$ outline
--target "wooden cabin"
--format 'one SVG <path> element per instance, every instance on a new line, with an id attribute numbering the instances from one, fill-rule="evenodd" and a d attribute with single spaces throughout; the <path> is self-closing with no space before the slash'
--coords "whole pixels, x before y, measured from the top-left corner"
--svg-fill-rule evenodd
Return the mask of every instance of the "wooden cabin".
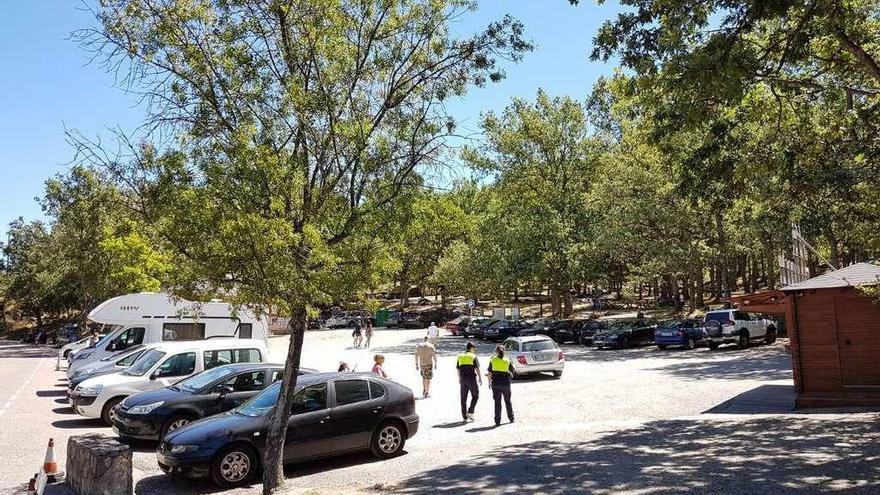
<path id="1" fill-rule="evenodd" d="M 860 288 L 880 285 L 880 266 L 869 263 L 859 263 L 786 287 L 781 290 L 741 296 L 739 302 L 742 310 L 784 314 L 790 342 L 797 407 L 854 406 L 880 406 L 880 299 L 866 295 Z"/>

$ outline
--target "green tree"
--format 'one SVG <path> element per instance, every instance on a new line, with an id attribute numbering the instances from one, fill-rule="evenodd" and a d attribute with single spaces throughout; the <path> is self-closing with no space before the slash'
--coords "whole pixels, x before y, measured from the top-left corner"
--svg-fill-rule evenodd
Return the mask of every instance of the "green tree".
<path id="1" fill-rule="evenodd" d="M 264 463 L 264 493 L 275 493 L 283 483 L 282 452 L 310 306 L 331 301 L 344 285 L 371 280 L 362 273 L 370 270 L 378 220 L 404 191 L 419 185 L 418 168 L 437 158 L 455 124 L 441 113 L 443 100 L 464 94 L 469 86 L 503 78 L 497 59 L 518 60 L 529 45 L 518 22 L 508 16 L 469 38 L 451 36 L 448 23 L 476 5 L 464 0 L 413 0 L 316 2 L 301 0 L 259 2 L 247 0 L 208 3 L 179 0 L 133 0 L 104 5 L 97 13 L 101 28 L 78 33 L 82 43 L 106 56 L 108 64 L 129 67 L 128 81 L 148 98 L 154 112 L 149 124 L 173 129 L 179 150 L 132 145 L 132 161 L 104 163 L 144 201 L 141 212 L 190 266 L 187 288 L 233 292 L 240 303 L 276 306 L 291 315 L 291 339 L 278 403 L 271 417 Z M 88 143 L 80 142 L 82 152 L 100 162 L 103 155 Z"/>

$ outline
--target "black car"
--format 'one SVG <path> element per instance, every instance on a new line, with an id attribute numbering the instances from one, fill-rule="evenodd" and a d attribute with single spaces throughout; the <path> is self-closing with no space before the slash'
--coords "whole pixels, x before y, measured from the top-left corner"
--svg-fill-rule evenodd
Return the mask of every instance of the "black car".
<path id="1" fill-rule="evenodd" d="M 284 365 L 261 363 L 243 363 L 216 367 L 195 375 L 166 388 L 138 393 L 127 398 L 116 408 L 113 424 L 114 432 L 123 437 L 146 439 L 162 439 L 167 433 L 195 420 L 227 411 L 244 403 L 282 376 Z M 314 369 L 300 368 L 300 375 L 315 373 Z"/>
<path id="2" fill-rule="evenodd" d="M 520 330 L 529 326 L 528 324 L 518 320 L 499 320 L 494 323 L 485 327 L 483 334 L 484 339 L 498 341 L 503 340 L 511 336 L 518 336 Z"/>
<path id="3" fill-rule="evenodd" d="M 419 422 L 412 391 L 403 385 L 368 374 L 340 373 L 322 373 L 301 376 L 298 380 L 291 417 L 288 422 L 283 457 L 285 464 L 369 449 L 376 457 L 389 458 L 401 453 L 407 440 L 417 433 Z M 170 433 L 158 447 L 157 456 L 159 466 L 164 472 L 194 477 L 209 476 L 219 485 L 228 488 L 243 485 L 259 472 L 260 460 L 264 457 L 265 441 L 270 417 L 277 402 L 281 383 L 271 386 L 246 403 L 229 412 L 194 422 Z"/>
<path id="4" fill-rule="evenodd" d="M 541 334 L 542 335 L 547 335 L 548 331 L 549 321 L 541 319 L 525 323 L 516 334 L 516 336 L 532 336 Z"/>
<path id="5" fill-rule="evenodd" d="M 467 327 L 463 337 L 467 338 L 472 336 L 482 340 L 485 336 L 485 329 L 499 321 L 498 319 L 484 318 L 478 318 L 471 321 Z"/>
<path id="6" fill-rule="evenodd" d="M 558 343 L 575 342 L 578 340 L 578 333 L 584 320 L 568 319 L 551 322 L 548 326 L 547 335 L 549 336 Z"/>
<path id="7" fill-rule="evenodd" d="M 598 320 L 586 320 L 581 325 L 578 334 L 577 342 L 582 345 L 593 345 L 594 338 L 596 334 L 605 330 L 608 328 L 607 322 Z"/>
<path id="8" fill-rule="evenodd" d="M 639 319 L 640 320 L 619 321 L 610 325 L 608 329 L 596 333 L 593 340 L 593 345 L 598 348 L 613 348 L 620 349 L 638 345 L 649 344 L 653 344 L 654 340 L 654 332 L 656 327 L 656 323 L 652 321 Z"/>

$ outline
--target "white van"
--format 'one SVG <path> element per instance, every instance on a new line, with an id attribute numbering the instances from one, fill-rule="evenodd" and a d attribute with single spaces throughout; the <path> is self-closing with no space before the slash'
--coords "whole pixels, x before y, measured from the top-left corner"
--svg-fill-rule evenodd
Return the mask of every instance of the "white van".
<path id="1" fill-rule="evenodd" d="M 130 366 L 122 372 L 89 378 L 78 385 L 70 395 L 70 403 L 76 413 L 84 417 L 101 418 L 106 424 L 111 425 L 113 408 L 127 397 L 136 393 L 167 387 L 190 376 L 218 366 L 237 363 L 259 363 L 268 361 L 268 350 L 264 341 L 253 339 L 218 338 L 206 340 L 157 344 L 142 355 Z"/>
<path id="2" fill-rule="evenodd" d="M 69 354 L 70 365 L 67 370 L 68 378 L 88 363 L 101 359 L 111 354 L 135 345 L 174 341 L 190 341 L 224 337 L 262 340 L 266 343 L 268 336 L 268 317 L 258 315 L 244 307 L 237 311 L 231 304 L 219 302 L 197 303 L 173 297 L 163 293 L 135 293 L 109 299 L 92 310 L 88 316 L 89 321 L 100 324 L 107 335 L 93 347 L 80 350 Z"/>

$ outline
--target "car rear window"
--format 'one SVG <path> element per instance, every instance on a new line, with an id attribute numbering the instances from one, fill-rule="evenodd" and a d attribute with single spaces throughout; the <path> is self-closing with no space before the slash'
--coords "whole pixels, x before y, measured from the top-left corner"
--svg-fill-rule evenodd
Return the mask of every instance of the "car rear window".
<path id="1" fill-rule="evenodd" d="M 336 395 L 336 404 L 339 406 L 365 401 L 370 399 L 370 395 L 367 380 L 342 380 L 334 382 L 334 388 Z"/>
<path id="2" fill-rule="evenodd" d="M 721 322 L 725 322 L 730 320 L 730 313 L 726 312 L 717 312 L 713 313 L 707 313 L 704 321 L 713 321 L 721 323 Z"/>
<path id="3" fill-rule="evenodd" d="M 550 350 L 554 350 L 558 348 L 555 343 L 551 340 L 541 340 L 537 341 L 531 341 L 523 342 L 522 349 L 523 347 L 523 352 L 539 351 Z"/>
<path id="4" fill-rule="evenodd" d="M 377 382 L 369 381 L 369 385 L 370 397 L 373 399 L 379 398 L 384 396 L 386 392 L 385 387 L 378 383 Z"/>

